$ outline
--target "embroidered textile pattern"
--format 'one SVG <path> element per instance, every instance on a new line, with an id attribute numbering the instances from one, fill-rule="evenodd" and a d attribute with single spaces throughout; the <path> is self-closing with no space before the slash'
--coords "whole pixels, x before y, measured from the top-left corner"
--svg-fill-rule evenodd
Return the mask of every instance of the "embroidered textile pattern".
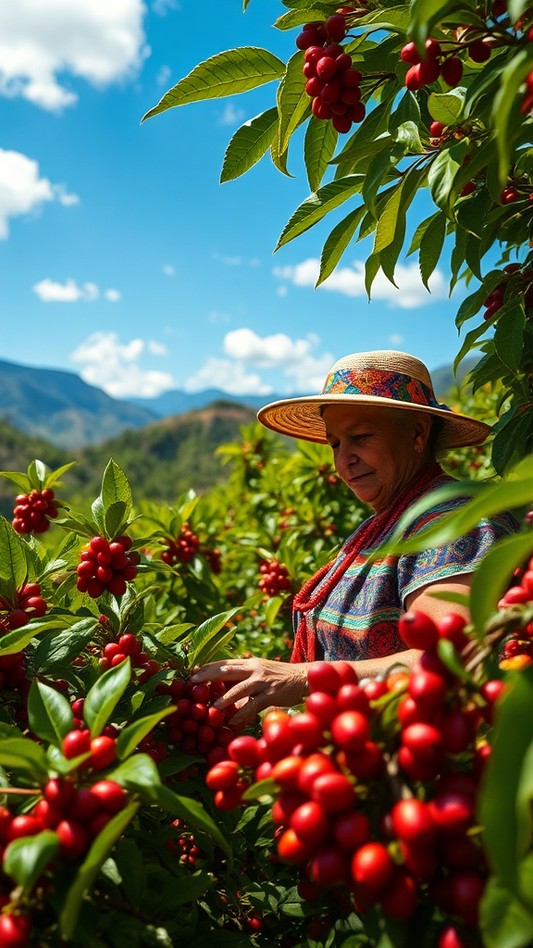
<path id="1" fill-rule="evenodd" d="M 448 407 L 438 403 L 431 388 L 427 386 L 421 381 L 404 374 L 390 371 L 369 368 L 367 369 L 343 369 L 329 374 L 324 387 L 322 394 L 356 394 L 371 395 L 439 408 Z"/>
<path id="2" fill-rule="evenodd" d="M 368 564 L 368 555 L 387 539 L 393 531 L 399 518 L 384 524 L 382 531 L 358 552 L 339 579 L 328 591 L 325 598 L 303 616 L 295 613 L 296 622 L 305 621 L 308 640 L 314 635 L 315 652 L 312 658 L 301 653 L 294 661 L 307 661 L 323 657 L 327 660 L 362 660 L 381 657 L 405 650 L 405 645 L 398 632 L 398 620 L 404 609 L 405 598 L 414 591 L 433 582 L 471 572 L 496 540 L 517 530 L 518 526 L 511 514 L 501 514 L 479 524 L 474 530 L 447 545 L 404 556 L 387 556 Z M 409 534 L 418 532 L 436 518 L 462 505 L 465 497 L 440 503 L 424 513 L 410 526 Z M 323 573 L 313 591 L 313 598 L 319 599 L 320 589 L 325 587 L 346 556 L 346 551 L 369 522 L 365 521 L 345 544 L 334 563 Z M 437 476 L 422 493 L 428 493 L 451 480 L 447 476 Z"/>

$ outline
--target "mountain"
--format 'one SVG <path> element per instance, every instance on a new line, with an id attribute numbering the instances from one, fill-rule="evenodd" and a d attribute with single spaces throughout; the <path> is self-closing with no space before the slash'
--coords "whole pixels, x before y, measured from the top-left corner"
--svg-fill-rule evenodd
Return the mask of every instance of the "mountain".
<path id="1" fill-rule="evenodd" d="M 276 401 L 284 397 L 280 395 L 259 396 L 247 395 L 234 395 L 215 389 L 209 389 L 194 393 L 189 393 L 176 389 L 165 392 L 156 398 L 150 399 L 141 399 L 135 398 L 131 399 L 131 403 L 145 408 L 162 418 L 205 407 L 213 402 L 221 400 L 246 405 L 257 410 L 270 402 Z"/>
<path id="2" fill-rule="evenodd" d="M 145 498 L 160 502 L 173 502 L 179 494 L 191 488 L 203 492 L 226 478 L 228 470 L 213 453 L 223 443 L 237 441 L 240 437 L 240 427 L 254 420 L 255 414 L 252 409 L 230 402 L 220 401 L 206 408 L 159 421 L 139 429 L 126 431 L 100 445 L 90 445 L 80 449 L 67 451 L 38 438 L 24 434 L 0 419 L 0 470 L 25 471 L 32 460 L 38 457 L 52 469 L 73 460 L 79 462 L 64 475 L 64 488 L 58 492 L 76 508 L 99 495 L 102 472 L 110 457 L 114 458 L 127 474 L 136 501 Z M 0 477 L 0 512 L 10 519 L 17 488 L 6 479 Z"/>
<path id="3" fill-rule="evenodd" d="M 0 416 L 15 428 L 33 437 L 40 437 L 60 447 L 71 449 L 90 443 L 100 442 L 130 428 L 140 428 L 155 420 L 157 415 L 145 407 L 112 398 L 99 389 L 87 384 L 76 374 L 58 370 L 37 368 L 0 361 Z"/>
<path id="4" fill-rule="evenodd" d="M 457 376 L 454 375 L 452 365 L 445 366 L 432 371 L 431 375 L 437 399 L 445 399 L 456 386 L 462 384 L 467 374 L 472 370 L 479 360 L 479 356 L 472 356 L 463 360 L 458 367 Z"/>

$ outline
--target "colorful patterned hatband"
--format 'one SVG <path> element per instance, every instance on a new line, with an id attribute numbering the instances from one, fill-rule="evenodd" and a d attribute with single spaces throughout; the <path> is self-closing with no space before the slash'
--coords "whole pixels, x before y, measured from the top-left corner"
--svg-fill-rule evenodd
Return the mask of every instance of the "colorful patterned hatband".
<path id="1" fill-rule="evenodd" d="M 450 410 L 447 405 L 439 403 L 435 398 L 432 389 L 419 380 L 402 373 L 372 368 L 365 369 L 344 369 L 332 372 L 328 376 L 322 394 L 337 394 L 377 396 L 399 401 L 423 405 L 430 407 Z"/>

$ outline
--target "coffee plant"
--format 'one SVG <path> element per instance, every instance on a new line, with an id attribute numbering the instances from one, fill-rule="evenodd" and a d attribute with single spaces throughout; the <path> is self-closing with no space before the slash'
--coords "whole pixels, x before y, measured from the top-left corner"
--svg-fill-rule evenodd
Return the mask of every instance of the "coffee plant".
<path id="1" fill-rule="evenodd" d="M 348 211 L 330 232 L 322 251 L 317 287 L 329 277 L 352 242 L 374 234 L 374 246 L 366 261 L 366 286 L 368 294 L 380 269 L 393 284 L 395 268 L 402 253 L 416 254 L 425 287 L 442 256 L 451 271 L 451 290 L 460 279 L 476 287 L 457 309 L 456 324 L 460 332 L 471 320 L 477 324 L 465 334 L 455 365 L 473 350 L 481 356 L 471 374 L 475 392 L 488 383 L 501 389 L 492 455 L 495 470 L 502 473 L 531 450 L 533 426 L 532 371 L 533 258 L 531 248 L 533 212 L 533 151 L 530 143 L 533 105 L 533 6 L 526 0 L 469 0 L 451 5 L 447 0 L 361 0 L 340 8 L 334 0 L 283 0 L 275 28 L 295 32 L 296 51 L 286 64 L 267 50 L 250 46 L 224 51 L 201 63 L 164 95 L 144 119 L 188 103 L 242 93 L 270 82 L 277 81 L 276 105 L 249 120 L 233 135 L 224 157 L 221 182 L 230 181 L 245 173 L 268 152 L 278 171 L 288 175 L 289 144 L 295 131 L 305 125 L 303 156 L 311 194 L 292 214 L 276 245 L 281 248 L 338 209 Z M 435 210 L 421 221 L 411 209 L 417 195 L 427 190 Z M 406 246 L 408 226 L 415 232 Z"/>
<path id="2" fill-rule="evenodd" d="M 338 479 L 327 447 L 302 442 L 292 454 L 259 425 L 249 425 L 239 442 L 219 449 L 230 479 L 202 498 L 188 493 L 166 508 L 144 502 L 135 509 L 126 475 L 111 459 L 105 470 L 99 497 L 79 513 L 69 507 L 68 492 L 39 460 L 24 474 L 3 472 L 19 491 L 47 490 L 52 477 L 62 503 L 47 532 L 19 532 L 4 518 L 0 528 L 0 948 L 63 944 L 92 948 L 139 946 L 336 946 L 348 948 L 417 945 L 442 948 L 527 946 L 532 942 L 530 760 L 533 743 L 533 537 L 530 512 L 533 466 L 525 458 L 505 482 L 492 478 L 488 452 L 469 448 L 450 453 L 445 464 L 470 480 L 442 487 L 442 498 L 458 493 L 471 499 L 421 536 L 393 537 L 389 548 L 409 552 L 452 540 L 494 512 L 513 507 L 522 522 L 521 532 L 500 542 L 483 560 L 472 582 L 469 626 L 450 609 L 437 627 L 420 613 L 403 616 L 402 633 L 407 645 L 423 650 L 420 667 L 411 672 L 393 663 L 385 680 L 359 681 L 351 665 L 312 663 L 305 709 L 269 711 L 260 722 L 232 725 L 235 707 L 218 708 L 224 686 L 191 682 L 192 670 L 220 657 L 256 655 L 288 661 L 291 646 L 290 599 L 295 590 L 329 558 L 368 513 Z M 497 394 L 483 390 L 457 395 L 482 417 L 494 415 Z"/>

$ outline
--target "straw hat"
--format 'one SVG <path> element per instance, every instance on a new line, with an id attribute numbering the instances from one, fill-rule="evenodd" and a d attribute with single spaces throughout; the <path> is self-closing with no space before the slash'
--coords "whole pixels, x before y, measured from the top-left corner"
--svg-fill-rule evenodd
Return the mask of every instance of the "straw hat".
<path id="1" fill-rule="evenodd" d="M 380 406 L 407 411 L 424 411 L 443 420 L 444 424 L 438 438 L 439 449 L 484 443 L 491 426 L 467 416 L 455 413 L 447 405 L 437 403 L 428 369 L 420 360 L 406 353 L 389 349 L 350 354 L 336 362 L 327 377 L 322 394 L 280 400 L 261 408 L 257 417 L 266 427 L 288 436 L 326 444 L 325 425 L 321 415 L 321 407 L 328 405 L 361 405 Z"/>

